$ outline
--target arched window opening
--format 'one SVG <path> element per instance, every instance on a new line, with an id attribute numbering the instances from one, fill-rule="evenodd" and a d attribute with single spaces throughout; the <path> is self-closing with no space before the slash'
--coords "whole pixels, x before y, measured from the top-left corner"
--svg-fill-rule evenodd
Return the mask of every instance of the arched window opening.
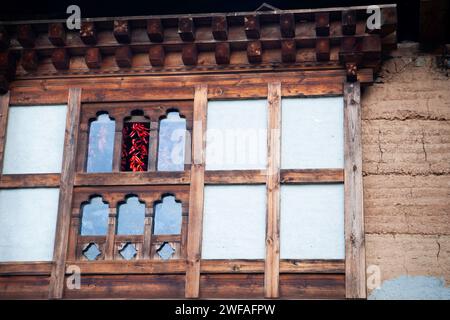
<path id="1" fill-rule="evenodd" d="M 136 196 L 130 196 L 123 203 L 118 206 L 118 213 L 117 234 L 124 235 L 142 235 L 144 232 L 145 206 L 146 205 L 138 200 L 140 199 Z"/>
<path id="2" fill-rule="evenodd" d="M 115 131 L 115 121 L 111 119 L 107 113 L 98 114 L 98 118 L 90 123 L 89 136 L 87 168 L 86 169 L 87 172 L 111 172 L 113 164 L 114 141 Z"/>
<path id="3" fill-rule="evenodd" d="M 158 171 L 184 171 L 186 139 L 186 119 L 180 117 L 179 111 L 169 111 L 166 118 L 160 121 L 159 132 L 158 163 Z"/>
<path id="4" fill-rule="evenodd" d="M 181 203 L 176 201 L 175 197 L 172 195 L 168 195 L 163 197 L 161 202 L 157 203 L 155 206 L 155 212 L 154 235 L 172 235 L 181 233 L 182 217 L 182 207 Z"/>
<path id="5" fill-rule="evenodd" d="M 125 119 L 124 122 L 122 134 L 123 135 L 122 144 L 121 171 L 131 171 L 136 172 L 143 171 L 147 171 L 148 167 L 149 153 L 149 143 L 150 121 L 147 117 L 144 116 L 142 111 L 133 111 L 132 116 Z"/>
<path id="6" fill-rule="evenodd" d="M 90 201 L 82 206 L 82 213 L 81 226 L 80 235 L 92 235 L 94 236 L 99 235 L 106 235 L 108 228 L 108 222 L 109 208 L 108 204 L 104 202 L 101 196 L 96 196 L 92 198 L 91 197 Z"/>

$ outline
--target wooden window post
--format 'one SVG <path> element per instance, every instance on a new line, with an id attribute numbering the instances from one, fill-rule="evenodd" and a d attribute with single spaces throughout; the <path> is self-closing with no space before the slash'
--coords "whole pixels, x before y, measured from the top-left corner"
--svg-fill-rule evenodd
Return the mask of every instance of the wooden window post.
<path id="1" fill-rule="evenodd" d="M 360 82 L 348 83 L 347 81 L 344 85 L 344 178 L 345 208 L 345 242 L 346 246 L 345 255 L 346 270 L 345 274 L 346 278 L 345 282 L 346 286 L 346 298 L 359 299 L 366 299 L 365 248 L 364 218 L 363 207 L 362 155 L 361 136 L 361 116 L 360 93 Z"/>
<path id="2" fill-rule="evenodd" d="M 1 178 L 3 168 L 4 154 L 5 147 L 6 143 L 6 135 L 8 116 L 9 104 L 10 96 L 9 91 L 8 93 L 1 95 L 0 96 L 0 176 Z"/>
<path id="3" fill-rule="evenodd" d="M 185 298 L 198 298 L 200 289 L 200 270 L 202 231 L 203 217 L 204 187 L 205 165 L 205 146 L 206 124 L 207 100 L 207 85 L 197 85 L 195 89 L 193 123 L 192 156 L 190 193 L 189 206 L 189 216 L 187 246 L 187 262 L 186 271 Z"/>
<path id="4" fill-rule="evenodd" d="M 55 243 L 53 257 L 53 262 L 49 288 L 49 299 L 59 299 L 63 297 L 65 278 L 65 268 L 69 235 L 72 199 L 75 170 L 77 145 L 79 129 L 81 102 L 81 88 L 70 88 L 68 96 L 67 113 L 66 127 L 64 143 L 64 150 L 60 182 L 60 191 L 58 209 L 58 215 L 56 229 Z"/>
<path id="5" fill-rule="evenodd" d="M 266 234 L 266 252 L 265 267 L 264 290 L 266 298 L 279 298 L 279 277 L 280 243 L 280 175 L 281 149 L 281 83 L 277 82 L 268 84 L 268 163 L 266 183 L 267 187 L 267 211 Z"/>

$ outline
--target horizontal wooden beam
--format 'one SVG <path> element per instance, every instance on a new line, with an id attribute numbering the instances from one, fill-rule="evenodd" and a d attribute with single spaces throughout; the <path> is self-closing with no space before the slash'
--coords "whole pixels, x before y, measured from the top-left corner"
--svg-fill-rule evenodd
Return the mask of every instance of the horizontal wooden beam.
<path id="1" fill-rule="evenodd" d="M 52 262 L 0 262 L 0 276 L 28 275 L 50 275 L 52 267 Z"/>
<path id="2" fill-rule="evenodd" d="M 322 273 L 341 274 L 345 274 L 345 260 L 280 260 L 280 273 Z"/>
<path id="3" fill-rule="evenodd" d="M 136 260 L 134 261 L 68 261 L 67 265 L 73 264 L 80 267 L 82 274 L 112 274 L 116 275 L 125 274 L 180 274 L 185 273 L 186 265 L 184 260 L 161 261 L 155 260 Z"/>
<path id="4" fill-rule="evenodd" d="M 0 189 L 19 188 L 49 187 L 59 187 L 60 181 L 60 174 L 3 174 L 0 179 Z"/>
<path id="5" fill-rule="evenodd" d="M 223 171 L 205 171 L 205 184 L 266 184 L 266 174 L 265 170 L 225 170 Z"/>
<path id="6" fill-rule="evenodd" d="M 77 173 L 75 176 L 75 186 L 99 186 L 104 185 L 104 186 L 127 185 L 158 185 L 189 184 L 190 180 L 190 174 L 189 170 L 184 172 L 130 172 L 108 173 Z"/>
<path id="7" fill-rule="evenodd" d="M 344 179 L 344 169 L 305 169 L 301 170 L 297 169 L 282 169 L 281 172 L 281 183 L 286 184 L 321 183 L 343 183 Z"/>

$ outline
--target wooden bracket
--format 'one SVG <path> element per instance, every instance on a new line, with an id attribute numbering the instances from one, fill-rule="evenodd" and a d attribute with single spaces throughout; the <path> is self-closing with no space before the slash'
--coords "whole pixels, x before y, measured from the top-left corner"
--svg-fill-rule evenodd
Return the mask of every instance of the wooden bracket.
<path id="1" fill-rule="evenodd" d="M 320 62 L 330 61 L 330 42 L 329 38 L 318 38 L 316 41 L 316 60 Z"/>
<path id="2" fill-rule="evenodd" d="M 252 41 L 247 44 L 247 56 L 249 63 L 261 63 L 262 61 L 262 45 L 260 41 Z"/>
<path id="3" fill-rule="evenodd" d="M 157 18 L 153 18 L 155 19 L 151 19 L 147 20 L 147 33 L 148 37 L 151 42 L 156 42 L 158 43 L 163 42 L 164 38 L 164 31 L 161 19 Z"/>
<path id="4" fill-rule="evenodd" d="M 69 69 L 70 61 L 70 56 L 68 52 L 65 48 L 58 48 L 53 51 L 51 59 L 54 66 L 57 70 L 67 70 Z"/>
<path id="5" fill-rule="evenodd" d="M 5 50 L 9 47 L 10 43 L 10 38 L 8 33 L 6 29 L 2 26 L 0 26 L 0 50 Z"/>
<path id="6" fill-rule="evenodd" d="M 132 65 L 132 54 L 131 50 L 129 46 L 122 46 L 117 49 L 115 53 L 115 58 L 117 65 L 121 68 L 130 68 Z"/>
<path id="7" fill-rule="evenodd" d="M 260 25 L 259 16 L 255 15 L 248 15 L 244 17 L 244 22 L 245 32 L 248 39 L 259 39 L 260 37 Z"/>
<path id="8" fill-rule="evenodd" d="M 114 20 L 113 33 L 114 36 L 119 43 L 127 44 L 131 42 L 131 28 L 128 21 L 126 20 Z"/>
<path id="9" fill-rule="evenodd" d="M 295 40 L 291 39 L 292 40 L 282 40 L 281 43 L 281 51 L 282 61 L 285 63 L 295 63 L 296 59 L 296 44 Z"/>
<path id="10" fill-rule="evenodd" d="M 22 51 L 21 64 L 21 65 L 26 71 L 31 72 L 37 70 L 38 66 L 38 58 L 36 50 L 32 49 L 27 49 Z"/>
<path id="11" fill-rule="evenodd" d="M 293 13 L 283 13 L 281 14 L 280 15 L 280 28 L 281 36 L 285 38 L 291 38 L 295 37 L 295 18 Z"/>
<path id="12" fill-rule="evenodd" d="M 324 37 L 329 36 L 330 24 L 330 20 L 329 13 L 327 12 L 319 12 L 315 14 L 316 36 Z"/>
<path id="13" fill-rule="evenodd" d="M 222 65 L 229 64 L 230 62 L 230 47 L 229 43 L 223 42 L 216 44 L 215 53 L 216 64 Z"/>
<path id="14" fill-rule="evenodd" d="M 101 52 L 99 48 L 89 48 L 86 52 L 85 58 L 85 62 L 89 69 L 97 69 L 101 67 L 102 60 L 102 56 Z"/>
<path id="15" fill-rule="evenodd" d="M 64 46 L 66 41 L 66 34 L 64 26 L 62 23 L 50 23 L 48 27 L 48 37 L 50 42 L 55 46 Z"/>
<path id="16" fill-rule="evenodd" d="M 189 17 L 190 18 L 179 18 L 178 23 L 178 31 L 179 35 L 182 40 L 187 42 L 191 42 L 195 40 L 195 28 L 193 19 Z"/>
<path id="17" fill-rule="evenodd" d="M 150 64 L 154 67 L 159 67 L 164 66 L 165 53 L 164 48 L 162 45 L 155 45 L 149 48 L 149 58 Z"/>
<path id="18" fill-rule="evenodd" d="M 346 67 L 346 71 L 347 81 L 350 82 L 356 82 L 357 80 L 357 64 L 354 62 L 347 62 L 345 66 Z"/>
<path id="19" fill-rule="evenodd" d="M 82 22 L 80 32 L 80 37 L 83 43 L 87 45 L 95 45 L 97 42 L 97 35 L 95 26 L 94 22 L 89 22 L 85 21 L 87 22 Z"/>
<path id="20" fill-rule="evenodd" d="M 228 26 L 226 16 L 214 16 L 211 23 L 212 33 L 215 40 L 223 41 L 228 39 Z"/>
<path id="21" fill-rule="evenodd" d="M 356 31 L 356 12 L 353 10 L 346 10 L 342 11 L 342 34 L 348 36 L 355 35 Z"/>
<path id="22" fill-rule="evenodd" d="M 22 47 L 26 48 L 30 48 L 34 47 L 36 35 L 35 32 L 30 24 L 22 24 L 24 25 L 19 25 L 17 28 L 17 39 L 22 46 Z"/>
<path id="23" fill-rule="evenodd" d="M 196 65 L 197 63 L 198 54 L 197 52 L 197 48 L 195 44 L 187 44 L 183 46 L 182 51 L 182 60 L 185 65 L 189 66 Z"/>

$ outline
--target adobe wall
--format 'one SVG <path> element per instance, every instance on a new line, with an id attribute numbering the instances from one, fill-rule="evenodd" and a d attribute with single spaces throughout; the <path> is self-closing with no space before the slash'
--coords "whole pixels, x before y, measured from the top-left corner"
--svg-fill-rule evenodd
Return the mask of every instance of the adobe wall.
<path id="1" fill-rule="evenodd" d="M 375 291 L 369 290 L 370 298 L 406 298 L 410 297 L 450 298 L 450 78 L 448 72 L 438 67 L 436 56 L 420 52 L 416 44 L 400 44 L 398 50 L 384 64 L 376 83 L 362 92 L 362 111 L 364 196 L 367 266 L 373 265 L 380 266 L 381 288 Z"/>

